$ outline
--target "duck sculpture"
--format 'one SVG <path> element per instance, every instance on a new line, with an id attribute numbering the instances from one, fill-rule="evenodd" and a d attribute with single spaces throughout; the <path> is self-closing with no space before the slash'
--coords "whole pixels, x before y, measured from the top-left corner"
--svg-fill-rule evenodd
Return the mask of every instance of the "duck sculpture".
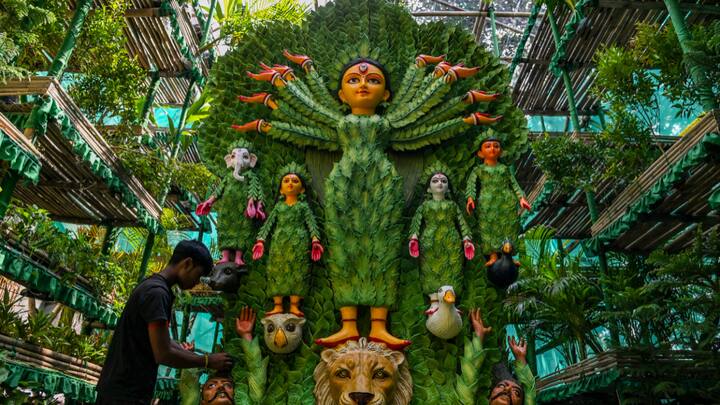
<path id="1" fill-rule="evenodd" d="M 506 239 L 502 245 L 500 258 L 495 261 L 492 265 L 488 267 L 488 278 L 496 287 L 505 289 L 517 280 L 518 276 L 520 263 L 512 259 L 515 252 L 514 246 L 510 240 Z"/>
<path id="2" fill-rule="evenodd" d="M 437 293 L 431 295 L 431 307 L 425 312 L 428 317 L 426 321 L 426 328 L 434 335 L 442 339 L 451 339 L 458 335 L 462 329 L 462 313 L 455 305 L 456 295 L 452 286 L 443 286 L 438 289 Z"/>

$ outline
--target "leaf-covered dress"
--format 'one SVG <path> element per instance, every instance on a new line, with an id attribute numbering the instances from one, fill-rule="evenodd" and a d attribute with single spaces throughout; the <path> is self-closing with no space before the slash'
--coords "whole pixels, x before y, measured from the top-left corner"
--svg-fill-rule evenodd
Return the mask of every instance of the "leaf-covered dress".
<path id="1" fill-rule="evenodd" d="M 218 244 L 220 249 L 240 250 L 244 252 L 252 246 L 256 229 L 254 219 L 245 217 L 244 212 L 248 199 L 252 198 L 259 202 L 263 200 L 262 190 L 257 176 L 251 169 L 240 174 L 244 177 L 244 181 L 235 180 L 231 172 L 225 175 L 214 193 L 217 201 L 215 207 L 218 214 Z"/>
<path id="2" fill-rule="evenodd" d="M 420 250 L 421 282 L 423 293 L 428 294 L 435 293 L 440 286 L 449 285 L 459 289 L 462 282 L 463 249 L 462 242 L 463 237 L 470 236 L 470 229 L 457 204 L 450 200 L 427 200 L 420 205 L 411 222 L 410 235 L 419 235 Z"/>
<path id="3" fill-rule="evenodd" d="M 291 206 L 281 202 L 275 205 L 267 220 L 258 233 L 258 240 L 269 240 L 269 256 L 266 269 L 267 285 L 267 293 L 271 296 L 287 296 L 294 295 L 305 296 L 307 292 L 306 278 L 310 267 L 309 254 L 313 237 L 319 238 L 319 233 L 315 219 L 307 203 L 300 200 Z"/>
<path id="4" fill-rule="evenodd" d="M 481 241 L 481 250 L 484 255 L 499 251 L 504 240 L 508 239 L 516 246 L 517 238 L 520 231 L 520 227 L 518 211 L 520 198 L 525 195 L 507 166 L 498 162 L 495 166 L 491 166 L 483 164 L 475 167 L 468 176 L 466 191 L 466 198 L 472 197 L 475 201 Z"/>
<path id="5" fill-rule="evenodd" d="M 378 115 L 368 116 L 348 115 L 341 119 L 337 127 L 338 141 L 343 151 L 343 156 L 330 173 L 325 186 L 325 224 L 329 242 L 328 257 L 329 269 L 337 306 L 364 305 L 378 307 L 390 307 L 395 303 L 397 290 L 398 264 L 402 234 L 402 211 L 404 204 L 402 179 L 384 151 L 389 139 L 388 123 Z"/>

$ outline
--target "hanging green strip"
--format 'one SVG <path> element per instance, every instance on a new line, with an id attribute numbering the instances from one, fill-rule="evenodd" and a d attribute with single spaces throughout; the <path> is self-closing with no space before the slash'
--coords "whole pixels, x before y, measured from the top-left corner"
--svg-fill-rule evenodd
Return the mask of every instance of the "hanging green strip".
<path id="1" fill-rule="evenodd" d="M 15 388 L 26 383 L 38 383 L 38 387 L 33 388 L 51 394 L 64 394 L 66 398 L 86 403 L 94 403 L 96 397 L 95 386 L 88 382 L 54 371 L 38 368 L 22 363 L 17 363 L 13 361 L 3 360 L 0 368 L 6 369 L 9 373 L 3 384 L 11 388 Z"/>
<path id="2" fill-rule="evenodd" d="M 187 45 L 181 31 L 180 25 L 177 19 L 177 14 L 168 1 L 163 1 L 160 6 L 161 14 L 166 15 L 169 17 L 172 30 L 172 36 L 180 48 L 182 55 L 191 63 L 190 74 L 201 87 L 204 82 L 204 78 L 197 66 L 197 61 Z"/>
<path id="3" fill-rule="evenodd" d="M 38 183 L 41 165 L 37 158 L 21 147 L 0 128 L 0 159 L 9 163 L 10 168 L 16 171 L 35 184 Z"/>
<path id="4" fill-rule="evenodd" d="M 26 286 L 31 290 L 47 294 L 49 298 L 84 314 L 88 318 L 96 320 L 105 324 L 111 328 L 117 324 L 118 318 L 112 307 L 101 302 L 89 293 L 81 290 L 64 282 L 56 275 L 46 268 L 36 263 L 21 253 L 5 246 L 0 245 L 0 274 Z"/>
<path id="5" fill-rule="evenodd" d="M 556 76 L 560 76 L 562 73 L 562 69 L 559 65 L 561 60 L 565 60 L 566 54 L 567 52 L 566 47 L 575 34 L 580 21 L 584 19 L 585 15 L 582 9 L 588 4 L 593 2 L 593 0 L 582 0 L 576 3 L 575 10 L 567 24 L 564 27 L 564 31 L 560 40 L 559 44 L 557 44 L 556 50 L 551 59 L 549 66 L 550 71 Z M 548 11 L 549 14 L 552 11 Z"/>
<path id="6" fill-rule="evenodd" d="M 134 193 L 90 147 L 72 124 L 68 117 L 57 105 L 54 99 L 45 96 L 37 101 L 38 107 L 33 109 L 32 113 L 25 125 L 27 127 L 34 128 L 37 136 L 43 136 L 47 129 L 47 124 L 51 118 L 58 122 L 61 134 L 68 140 L 73 147 L 73 151 L 85 162 L 87 163 L 94 174 L 103 180 L 111 191 L 120 195 L 122 203 L 135 211 L 139 222 L 152 232 L 158 232 L 160 228 L 159 221 L 150 215 Z"/>
<path id="7" fill-rule="evenodd" d="M 177 391 L 178 387 L 178 380 L 173 378 L 158 378 L 155 387 L 154 398 L 158 398 L 162 400 L 172 400 Z"/>
<path id="8" fill-rule="evenodd" d="M 710 154 L 709 145 L 720 146 L 720 134 L 710 132 L 679 161 L 669 168 L 665 174 L 654 184 L 652 188 L 643 195 L 631 206 L 627 209 L 625 214 L 598 235 L 587 241 L 585 247 L 592 252 L 599 252 L 603 245 L 616 239 L 626 232 L 637 222 L 639 217 L 652 211 L 652 207 L 668 195 L 678 182 L 684 179 L 687 172 L 707 159 Z"/>
<path id="9" fill-rule="evenodd" d="M 534 27 L 539 12 L 542 7 L 542 3 L 534 3 L 531 9 L 530 15 L 526 25 L 526 27 L 520 40 L 514 56 L 511 63 L 510 68 L 510 76 L 512 76 L 517 66 L 522 58 L 525 47 L 528 39 Z"/>
<path id="10" fill-rule="evenodd" d="M 567 384 L 552 387 L 541 391 L 536 399 L 539 404 L 571 398 L 579 394 L 604 390 L 616 381 L 620 376 L 618 369 L 612 369 L 601 373 L 587 376 Z"/>

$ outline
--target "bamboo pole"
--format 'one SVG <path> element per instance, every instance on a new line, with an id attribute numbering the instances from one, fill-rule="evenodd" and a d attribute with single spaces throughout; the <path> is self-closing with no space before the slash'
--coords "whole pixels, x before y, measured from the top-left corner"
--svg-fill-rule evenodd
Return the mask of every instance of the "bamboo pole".
<path id="1" fill-rule="evenodd" d="M 137 282 L 140 283 L 144 279 L 146 274 L 149 261 L 152 251 L 155 239 L 155 232 L 149 231 L 147 239 L 143 249 L 143 255 L 141 261 Z"/>
<path id="2" fill-rule="evenodd" d="M 93 0 L 79 0 L 77 6 L 76 10 L 70 25 L 68 32 L 60 49 L 56 55 L 48 72 L 48 76 L 53 76 L 60 80 L 74 49 L 76 45 L 77 39 L 84 24 L 85 19 L 93 4 Z"/>
<path id="3" fill-rule="evenodd" d="M 29 356 L 38 355 L 46 357 L 72 365 L 93 371 L 99 374 L 102 370 L 102 367 L 93 363 L 87 362 L 65 354 L 60 353 L 29 343 L 3 335 L 0 335 L 0 347 L 12 350 L 16 349 Z"/>
<path id="4" fill-rule="evenodd" d="M 148 88 L 147 94 L 142 108 L 140 125 L 144 126 L 148 119 L 156 96 L 160 81 L 160 75 L 158 71 L 153 71 L 151 74 L 151 82 Z"/>
<path id="5" fill-rule="evenodd" d="M 575 97 L 572 85 L 572 82 L 565 67 L 561 68 L 562 76 L 568 100 L 568 105 L 573 126 L 573 132 L 580 132 L 580 125 L 576 106 Z M 557 23 L 550 9 L 547 14 L 548 22 L 550 26 L 556 48 L 559 48 L 561 44 L 561 39 Z"/>
<path id="6" fill-rule="evenodd" d="M 111 225 L 109 225 L 105 227 L 105 234 L 103 238 L 102 246 L 101 251 L 103 255 L 108 255 L 113 244 L 113 237 L 114 227 Z"/>
<path id="7" fill-rule="evenodd" d="M 500 56 L 499 44 L 498 42 L 496 22 L 496 15 L 493 4 L 488 9 L 488 14 L 490 18 L 491 32 L 491 36 L 493 48 L 493 52 L 496 57 Z"/>
<path id="8" fill-rule="evenodd" d="M 677 37 L 684 56 L 687 60 L 688 55 L 693 52 L 690 42 L 692 38 L 691 34 L 687 27 L 686 22 L 679 4 L 677 0 L 664 0 L 670 16 Z M 702 67 L 691 61 L 687 61 L 689 68 L 690 74 L 700 96 L 702 105 L 705 111 L 709 111 L 718 107 L 714 96 L 712 85 L 708 79 L 707 73 Z"/>

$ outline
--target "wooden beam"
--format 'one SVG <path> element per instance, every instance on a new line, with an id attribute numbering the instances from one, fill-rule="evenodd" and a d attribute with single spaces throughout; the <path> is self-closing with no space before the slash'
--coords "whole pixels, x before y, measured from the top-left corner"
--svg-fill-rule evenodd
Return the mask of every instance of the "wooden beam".
<path id="1" fill-rule="evenodd" d="M 486 11 L 434 11 L 419 11 L 411 13 L 415 17 L 486 17 L 489 13 Z M 513 18 L 527 18 L 530 16 L 530 12 L 519 12 L 497 11 L 495 13 L 495 17 Z M 541 13 L 538 17 L 542 17 L 545 15 Z"/>
<path id="2" fill-rule="evenodd" d="M 665 3 L 661 1 L 651 2 L 647 2 L 624 0 L 599 0 L 596 8 L 621 9 L 654 10 L 663 10 L 666 8 Z M 687 3 L 679 3 L 680 9 L 694 12 L 700 14 L 720 15 L 720 7 L 713 5 L 706 5 L 705 4 Z"/>
<path id="3" fill-rule="evenodd" d="M 168 13 L 159 7 L 153 7 L 151 8 L 147 8 L 129 9 L 125 11 L 124 18 L 141 18 L 164 17 L 168 15 Z"/>

